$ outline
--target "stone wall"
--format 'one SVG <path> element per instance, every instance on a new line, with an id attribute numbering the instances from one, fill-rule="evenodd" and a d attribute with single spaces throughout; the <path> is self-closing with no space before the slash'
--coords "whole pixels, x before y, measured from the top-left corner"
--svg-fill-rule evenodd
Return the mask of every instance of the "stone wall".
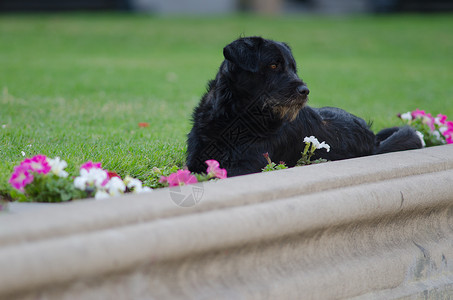
<path id="1" fill-rule="evenodd" d="M 14 203 L 9 213 L 0 215 L 0 299 L 271 299 L 341 299 L 345 298 L 372 299 L 421 298 L 446 299 L 453 291 L 453 145 L 319 164 L 210 182 L 197 187 L 199 203 L 185 208 L 175 205 L 173 195 L 189 195 L 195 191 L 192 185 L 178 190 L 164 189 L 148 194 L 126 196 L 104 201 L 87 200 L 55 205 L 34 205 Z"/>

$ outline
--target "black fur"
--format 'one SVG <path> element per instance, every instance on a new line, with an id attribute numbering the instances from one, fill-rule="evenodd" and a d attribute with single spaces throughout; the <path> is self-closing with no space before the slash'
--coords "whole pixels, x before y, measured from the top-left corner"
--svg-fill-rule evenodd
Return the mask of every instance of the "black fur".
<path id="1" fill-rule="evenodd" d="M 222 63 L 216 78 L 209 83 L 208 90 L 193 113 L 193 127 L 188 136 L 187 165 L 190 171 L 200 173 L 206 171 L 205 160 L 212 159 L 219 161 L 221 167 L 227 169 L 229 176 L 260 172 L 267 163 L 262 154 L 268 152 L 271 159 L 275 162 L 283 161 L 290 167 L 295 165 L 305 146 L 304 137 L 313 135 L 320 141 L 326 141 L 331 147 L 330 153 L 324 149 L 316 150 L 316 156 L 330 160 L 336 160 L 402 150 L 421 148 L 421 141 L 412 128 L 408 127 L 386 129 L 375 135 L 364 120 L 338 108 L 312 108 L 305 105 L 309 91 L 305 84 L 297 75 L 296 64 L 288 45 L 258 37 L 239 38 L 225 47 L 223 51 L 225 59 Z"/>

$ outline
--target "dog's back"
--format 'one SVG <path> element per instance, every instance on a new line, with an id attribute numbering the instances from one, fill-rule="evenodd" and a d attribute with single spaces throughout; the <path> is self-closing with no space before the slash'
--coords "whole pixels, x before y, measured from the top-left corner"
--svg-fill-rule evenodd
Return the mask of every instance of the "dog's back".
<path id="1" fill-rule="evenodd" d="M 321 116 L 322 120 L 321 124 L 319 124 L 317 132 L 314 134 L 327 143 L 330 143 L 331 148 L 337 150 L 326 153 L 322 153 L 324 159 L 334 160 L 371 155 L 375 150 L 375 135 L 370 129 L 369 125 L 362 119 L 340 108 L 328 107 L 324 107 L 322 108 L 314 108 L 313 110 Z M 327 135 L 325 138 L 322 136 Z"/>

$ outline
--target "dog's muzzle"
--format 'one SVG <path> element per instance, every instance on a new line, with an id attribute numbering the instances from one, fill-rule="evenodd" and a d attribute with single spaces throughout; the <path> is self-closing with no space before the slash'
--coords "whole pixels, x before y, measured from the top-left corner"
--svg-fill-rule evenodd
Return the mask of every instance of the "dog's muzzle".
<path id="1" fill-rule="evenodd" d="M 305 105 L 308 99 L 309 90 L 305 84 L 300 84 L 302 85 L 298 85 L 296 89 L 297 93 L 292 97 L 283 105 L 278 105 L 274 107 L 274 112 L 278 114 L 282 118 L 287 120 L 292 121 L 296 118 L 300 111 Z"/>
<path id="2" fill-rule="evenodd" d="M 307 97 L 310 91 L 309 90 L 306 85 L 299 85 L 297 88 L 297 92 L 302 96 L 303 96 Z"/>

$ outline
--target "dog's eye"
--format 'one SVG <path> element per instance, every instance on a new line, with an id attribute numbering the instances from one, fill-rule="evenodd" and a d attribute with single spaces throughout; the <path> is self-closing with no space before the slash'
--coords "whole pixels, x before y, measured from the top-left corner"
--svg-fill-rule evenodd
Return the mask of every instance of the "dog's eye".
<path id="1" fill-rule="evenodd" d="M 278 64 L 272 64 L 271 63 L 270 68 L 274 70 L 278 68 Z"/>

